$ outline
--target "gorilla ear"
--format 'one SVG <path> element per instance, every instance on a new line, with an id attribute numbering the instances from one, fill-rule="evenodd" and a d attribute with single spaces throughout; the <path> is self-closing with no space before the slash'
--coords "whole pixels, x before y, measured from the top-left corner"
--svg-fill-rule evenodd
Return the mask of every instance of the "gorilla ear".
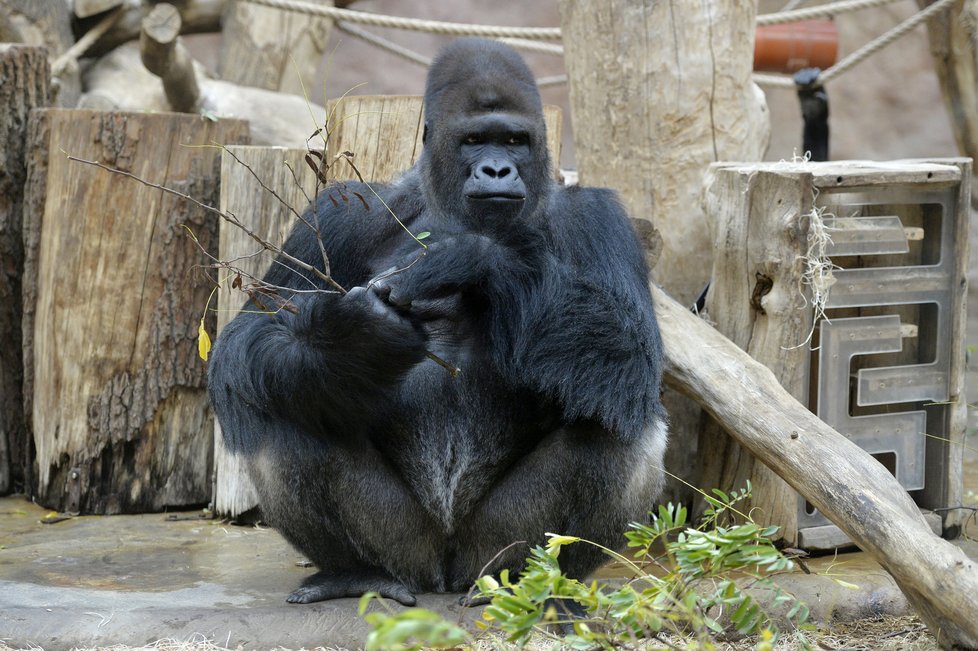
<path id="1" fill-rule="evenodd" d="M 428 124 L 426 121 L 423 128 L 422 140 L 422 144 L 425 144 L 426 142 L 428 131 Z"/>

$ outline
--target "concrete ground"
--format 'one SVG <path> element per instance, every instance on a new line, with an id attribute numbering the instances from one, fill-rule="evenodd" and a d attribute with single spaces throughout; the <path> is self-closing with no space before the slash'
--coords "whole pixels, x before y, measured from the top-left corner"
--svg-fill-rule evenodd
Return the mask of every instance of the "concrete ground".
<path id="1" fill-rule="evenodd" d="M 336 647 L 356 649 L 361 646 L 368 630 L 358 615 L 355 598 L 308 605 L 287 605 L 284 597 L 313 569 L 300 566 L 301 557 L 270 529 L 232 526 L 186 514 L 101 517 L 80 517 L 42 525 L 47 512 L 17 497 L 0 498 L 0 641 L 14 648 L 42 647 L 48 651 L 119 644 L 142 646 L 164 638 L 207 640 L 222 647 L 251 649 Z M 910 612 L 906 601 L 889 576 L 863 553 L 810 560 L 811 575 L 799 573 L 779 578 L 784 588 L 811 606 L 813 620 L 825 624 Z M 421 595 L 419 604 L 455 618 L 461 614 L 456 595 Z M 964 541 L 971 556 L 978 557 L 978 543 Z"/>

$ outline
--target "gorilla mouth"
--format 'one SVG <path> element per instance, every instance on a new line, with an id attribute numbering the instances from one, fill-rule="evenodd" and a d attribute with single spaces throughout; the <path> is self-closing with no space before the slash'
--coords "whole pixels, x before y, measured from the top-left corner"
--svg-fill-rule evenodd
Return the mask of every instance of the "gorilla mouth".
<path id="1" fill-rule="evenodd" d="M 495 203 L 516 202 L 521 202 L 526 200 L 525 195 L 520 193 L 503 193 L 497 192 L 491 193 L 487 192 L 485 193 L 470 193 L 465 196 L 469 199 L 479 201 L 483 201 Z"/>

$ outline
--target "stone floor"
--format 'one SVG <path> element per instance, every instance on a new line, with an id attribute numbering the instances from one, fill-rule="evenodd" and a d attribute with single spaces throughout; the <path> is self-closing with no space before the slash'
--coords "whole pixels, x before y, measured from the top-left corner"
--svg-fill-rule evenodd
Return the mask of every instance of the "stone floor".
<path id="1" fill-rule="evenodd" d="M 80 646 L 143 645 L 165 638 L 186 640 L 196 636 L 231 649 L 340 647 L 358 649 L 368 630 L 356 612 L 356 600 L 348 599 L 309 605 L 288 605 L 284 598 L 312 569 L 299 566 L 300 557 L 271 529 L 232 526 L 182 513 L 169 520 L 165 515 L 80 517 L 44 525 L 45 511 L 18 497 L 0 498 L 0 640 L 13 648 L 39 647 L 52 651 Z M 910 612 L 905 599 L 887 574 L 863 553 L 811 560 L 812 575 L 797 573 L 779 578 L 784 588 L 810 605 L 814 621 L 828 623 Z M 457 618 L 460 610 L 455 595 L 421 595 L 419 604 Z M 978 544 L 964 541 L 969 555 L 978 558 Z M 978 538 L 978 526 L 969 533 Z"/>

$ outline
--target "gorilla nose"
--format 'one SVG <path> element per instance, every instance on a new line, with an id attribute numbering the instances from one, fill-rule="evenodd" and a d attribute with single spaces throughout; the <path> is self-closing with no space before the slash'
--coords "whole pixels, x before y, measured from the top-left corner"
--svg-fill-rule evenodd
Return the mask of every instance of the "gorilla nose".
<path id="1" fill-rule="evenodd" d="M 490 178 L 497 179 L 501 179 L 507 177 L 512 171 L 511 167 L 506 165 L 484 164 L 480 170 L 482 174 Z"/>

